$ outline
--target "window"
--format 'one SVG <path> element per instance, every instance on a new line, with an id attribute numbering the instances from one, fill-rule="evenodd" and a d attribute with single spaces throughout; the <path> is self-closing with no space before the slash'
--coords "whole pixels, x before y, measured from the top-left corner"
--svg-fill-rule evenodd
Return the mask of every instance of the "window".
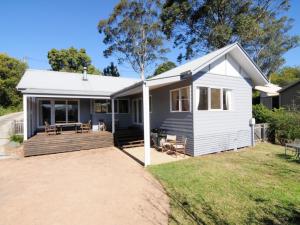
<path id="1" fill-rule="evenodd" d="M 221 109 L 221 89 L 213 88 L 211 88 L 211 109 Z"/>
<path id="2" fill-rule="evenodd" d="M 223 89 L 223 110 L 230 110 L 232 106 L 231 105 L 231 90 L 225 89 Z"/>
<path id="3" fill-rule="evenodd" d="M 66 101 L 55 101 L 54 109 L 55 111 L 55 123 L 65 123 L 67 122 L 66 111 Z"/>
<path id="4" fill-rule="evenodd" d="M 119 113 L 128 113 L 129 111 L 129 105 L 128 100 L 118 100 L 119 104 Z"/>
<path id="5" fill-rule="evenodd" d="M 198 87 L 198 97 L 198 110 L 231 110 L 232 106 L 231 107 L 232 101 L 232 91 L 228 89 L 216 88 L 202 87 Z"/>
<path id="6" fill-rule="evenodd" d="M 43 101 L 39 101 L 39 124 L 40 126 L 44 126 L 46 121 L 47 122 L 50 124 L 51 124 L 51 101 L 49 100 L 41 100 Z"/>
<path id="7" fill-rule="evenodd" d="M 199 99 L 198 110 L 208 110 L 208 88 L 206 87 L 199 87 Z"/>
<path id="8" fill-rule="evenodd" d="M 69 101 L 67 102 L 68 112 L 68 121 L 69 123 L 73 123 L 78 122 L 78 102 L 76 101 Z"/>
<path id="9" fill-rule="evenodd" d="M 170 96 L 171 112 L 186 112 L 190 111 L 190 88 L 188 87 L 184 87 L 179 89 L 173 90 L 170 92 Z"/>
<path id="10" fill-rule="evenodd" d="M 97 113 L 111 113 L 112 111 L 112 107 L 111 100 L 103 99 L 98 99 L 100 100 L 95 100 L 94 105 L 94 112 Z M 129 101 L 126 99 L 115 99 L 114 106 L 114 112 L 117 113 L 129 113 Z"/>
<path id="11" fill-rule="evenodd" d="M 95 100 L 94 105 L 94 111 L 97 113 L 107 113 L 108 111 L 108 107 L 109 109 L 108 105 L 109 105 L 107 100 L 103 99 L 97 99 L 99 100 Z"/>

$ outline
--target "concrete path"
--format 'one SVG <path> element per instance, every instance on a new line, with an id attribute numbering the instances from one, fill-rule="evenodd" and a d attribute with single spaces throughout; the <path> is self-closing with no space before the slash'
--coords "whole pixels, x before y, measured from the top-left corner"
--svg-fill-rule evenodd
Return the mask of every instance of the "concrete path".
<path id="1" fill-rule="evenodd" d="M 124 153 L 114 147 L 92 150 L 26 158 L 18 160 L 9 159 L 0 161 L 0 224 L 19 225 L 31 225 L 35 224 L 42 225 L 117 225 L 129 225 L 168 224 L 169 205 L 167 197 L 161 186 L 145 169 Z"/>
<path id="2" fill-rule="evenodd" d="M 10 134 L 11 124 L 14 120 L 18 120 L 23 119 L 23 113 L 21 112 L 16 112 L 18 113 L 13 113 L 2 116 L 0 116 L 0 151 L 2 150 L 2 146 L 8 143 L 9 141 Z"/>

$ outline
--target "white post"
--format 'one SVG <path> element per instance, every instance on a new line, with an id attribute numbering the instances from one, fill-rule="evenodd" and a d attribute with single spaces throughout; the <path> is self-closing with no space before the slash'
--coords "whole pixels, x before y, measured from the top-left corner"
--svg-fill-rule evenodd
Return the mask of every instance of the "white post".
<path id="1" fill-rule="evenodd" d="M 255 145 L 255 118 L 251 118 L 249 122 L 251 127 L 251 146 L 254 147 Z"/>
<path id="2" fill-rule="evenodd" d="M 144 165 L 146 166 L 150 165 L 150 124 L 149 105 L 149 87 L 147 86 L 145 81 L 143 84 L 143 111 L 144 129 L 144 151 L 145 155 L 144 160 Z"/>
<path id="3" fill-rule="evenodd" d="M 23 137 L 24 141 L 26 141 L 28 136 L 27 129 L 28 129 L 27 124 L 27 118 L 28 120 L 27 115 L 27 95 L 24 94 L 23 97 L 23 118 L 24 116 L 23 121 Z"/>
<path id="4" fill-rule="evenodd" d="M 115 102 L 113 97 L 111 101 L 113 102 L 111 103 L 112 105 L 111 109 L 112 107 L 112 132 L 114 135 L 115 131 L 115 105 L 114 104 Z"/>

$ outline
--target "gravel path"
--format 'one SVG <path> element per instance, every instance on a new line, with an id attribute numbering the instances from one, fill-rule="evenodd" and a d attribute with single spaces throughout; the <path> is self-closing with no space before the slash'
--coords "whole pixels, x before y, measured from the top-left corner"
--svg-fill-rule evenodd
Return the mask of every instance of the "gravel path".
<path id="1" fill-rule="evenodd" d="M 99 224 L 104 225 L 121 225 L 168 224 L 169 205 L 168 199 L 161 186 L 144 168 L 120 151 L 114 148 L 88 150 L 76 152 L 26 158 L 18 160 L 9 159 L 0 161 L 0 224 L 19 225 L 87 225 Z"/>

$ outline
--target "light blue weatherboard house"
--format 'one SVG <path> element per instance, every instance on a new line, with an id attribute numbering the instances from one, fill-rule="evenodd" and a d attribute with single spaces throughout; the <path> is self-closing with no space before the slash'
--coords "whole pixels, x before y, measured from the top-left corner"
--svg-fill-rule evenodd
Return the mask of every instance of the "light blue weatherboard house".
<path id="1" fill-rule="evenodd" d="M 91 119 L 93 128 L 97 130 L 98 120 L 111 121 L 112 125 L 112 132 L 115 132 L 115 120 L 118 120 L 118 127 L 140 126 L 144 131 L 145 165 L 150 164 L 150 130 L 154 128 L 166 129 L 167 133 L 187 137 L 187 153 L 192 156 L 197 156 L 210 153 L 243 147 L 251 145 L 253 141 L 251 124 L 252 112 L 252 87 L 257 86 L 263 86 L 269 84 L 268 80 L 257 66 L 238 43 L 234 43 L 161 74 L 143 81 L 134 79 L 89 75 L 84 72 L 82 76 L 72 73 L 35 70 L 27 70 L 16 88 L 23 93 L 24 107 L 24 136 L 25 140 L 35 134 L 39 128 L 42 128 L 46 120 L 52 123 L 64 120 L 67 124 L 69 119 L 73 121 L 84 122 Z M 77 110 L 67 111 L 56 111 L 60 103 Z"/>

